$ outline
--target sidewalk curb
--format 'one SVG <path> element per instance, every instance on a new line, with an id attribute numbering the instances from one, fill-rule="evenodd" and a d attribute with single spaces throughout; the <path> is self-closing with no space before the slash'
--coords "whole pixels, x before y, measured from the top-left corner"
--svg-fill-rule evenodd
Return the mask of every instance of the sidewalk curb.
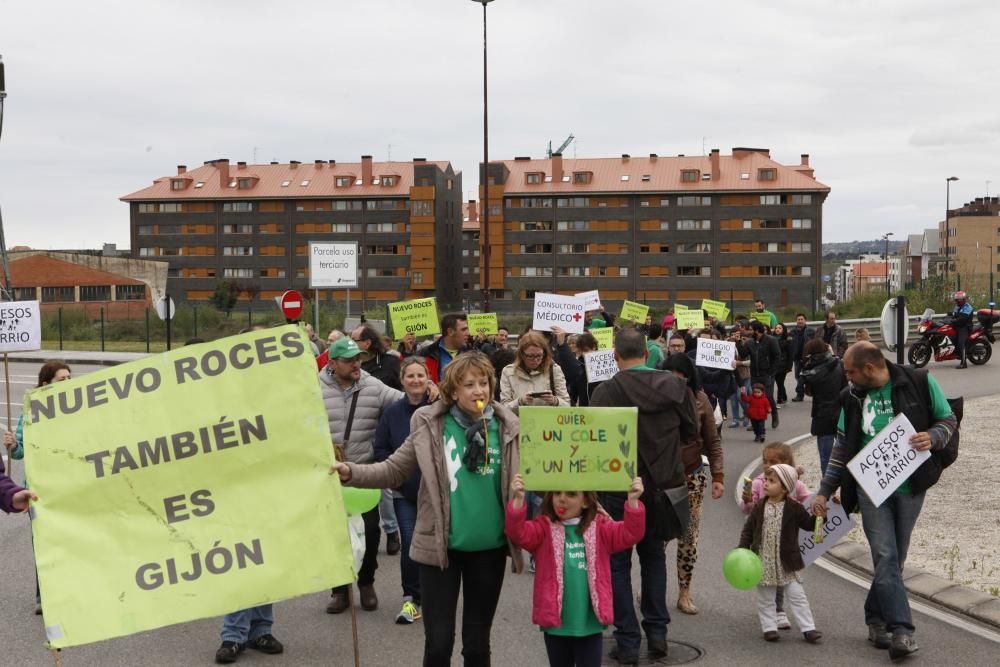
<path id="1" fill-rule="evenodd" d="M 10 362 L 43 364 L 49 361 L 58 360 L 70 365 L 83 365 L 115 366 L 144 358 L 153 354 L 140 353 L 85 351 L 71 351 L 39 350 L 25 353 L 11 353 L 7 356 Z"/>
<path id="2" fill-rule="evenodd" d="M 966 587 L 920 569 L 906 566 L 903 572 L 904 583 L 908 593 L 927 602 L 968 617 L 981 623 L 1000 630 L 1000 598 L 981 591 Z M 825 555 L 870 580 L 873 575 L 873 570 L 870 549 L 858 542 L 842 541 L 830 548 Z M 809 434 L 805 434 L 786 441 L 789 445 L 796 447 L 813 437 Z"/>

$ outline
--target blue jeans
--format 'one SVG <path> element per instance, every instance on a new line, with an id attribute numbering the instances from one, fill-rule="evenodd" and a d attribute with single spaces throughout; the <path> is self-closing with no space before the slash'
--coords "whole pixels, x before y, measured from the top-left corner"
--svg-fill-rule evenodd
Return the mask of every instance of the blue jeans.
<path id="1" fill-rule="evenodd" d="M 415 527 L 417 512 L 417 507 L 415 503 L 405 498 L 394 498 L 393 503 L 400 533 L 401 541 L 400 566 L 403 595 L 411 597 L 414 604 L 419 606 L 421 602 L 421 595 L 418 565 L 410 559 L 409 552 L 411 542 Z"/>
<path id="2" fill-rule="evenodd" d="M 913 494 L 894 493 L 877 509 L 864 492 L 859 489 L 858 502 L 861 512 L 864 531 L 869 542 L 872 554 L 874 569 L 873 581 L 865 602 L 865 616 L 866 624 L 884 623 L 889 633 L 913 634 L 914 630 L 912 615 L 902 577 L 902 573 L 913 529 L 921 510 L 925 493 Z"/>
<path id="3" fill-rule="evenodd" d="M 244 644 L 271 633 L 273 622 L 273 604 L 267 604 L 230 613 L 224 616 L 221 640 Z"/>
<path id="4" fill-rule="evenodd" d="M 819 454 L 821 469 L 821 476 L 825 475 L 836 437 L 834 434 L 817 436 L 817 445 Z"/>
<path id="5" fill-rule="evenodd" d="M 740 396 L 740 388 L 746 388 L 749 394 L 750 388 L 750 381 L 748 379 L 743 381 L 736 380 L 737 387 L 736 391 L 730 398 L 731 416 L 734 421 L 738 421 L 740 418 L 742 402 Z M 744 408 L 743 416 L 744 420 L 746 417 L 745 410 Z"/>
<path id="6" fill-rule="evenodd" d="M 667 584 L 665 544 L 662 540 L 646 537 L 634 547 L 640 561 L 642 629 L 650 640 L 665 640 L 670 619 L 666 598 Z M 621 651 L 627 654 L 638 653 L 641 643 L 640 625 L 636 616 L 631 578 L 632 552 L 631 548 L 611 555 L 611 572 L 615 630 L 613 634 Z M 601 502 L 612 518 L 618 521 L 623 520 L 626 495 L 608 493 L 602 495 Z"/>
<path id="7" fill-rule="evenodd" d="M 399 529 L 394 509 L 394 505 L 391 490 L 383 489 L 381 492 L 381 497 L 379 503 L 379 510 L 383 532 L 387 535 L 397 532 Z"/>

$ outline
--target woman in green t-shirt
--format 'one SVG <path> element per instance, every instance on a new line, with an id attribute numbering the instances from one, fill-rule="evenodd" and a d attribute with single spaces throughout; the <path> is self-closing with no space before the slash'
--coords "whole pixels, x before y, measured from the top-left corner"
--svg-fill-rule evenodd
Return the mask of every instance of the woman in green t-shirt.
<path id="1" fill-rule="evenodd" d="M 474 351 L 457 357 L 447 365 L 440 389 L 441 400 L 414 412 L 410 436 L 386 461 L 374 464 L 337 463 L 331 468 L 345 484 L 367 488 L 397 488 L 419 468 L 421 479 L 417 500 L 417 516 L 409 557 L 419 565 L 425 635 L 424 666 L 450 665 L 454 639 L 458 597 L 463 590 L 463 655 L 466 665 L 489 665 L 491 626 L 501 590 L 507 556 L 511 556 L 515 573 L 523 568 L 520 550 L 510 544 L 504 534 L 504 512 L 511 481 L 519 466 L 517 417 L 493 398 L 496 380 L 492 366 L 486 355 Z"/>

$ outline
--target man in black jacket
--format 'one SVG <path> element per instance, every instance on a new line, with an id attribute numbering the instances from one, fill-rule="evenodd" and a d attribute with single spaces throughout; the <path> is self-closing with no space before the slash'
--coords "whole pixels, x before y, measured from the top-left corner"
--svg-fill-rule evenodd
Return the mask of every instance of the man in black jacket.
<path id="1" fill-rule="evenodd" d="M 760 383 L 765 387 L 765 393 L 771 406 L 772 422 L 772 428 L 778 428 L 779 420 L 775 398 L 775 373 L 780 362 L 781 355 L 780 348 L 776 339 L 766 333 L 765 325 L 754 319 L 749 323 L 753 336 L 746 343 L 746 352 L 750 362 L 751 384 Z"/>
<path id="2" fill-rule="evenodd" d="M 899 414 L 905 414 L 917 432 L 908 440 L 912 449 L 939 451 L 945 448 L 957 427 L 957 420 L 935 379 L 925 371 L 908 369 L 888 362 L 877 347 L 868 342 L 859 342 L 849 348 L 843 360 L 846 373 L 855 390 L 845 390 L 836 443 L 813 506 L 813 514 L 826 517 L 826 500 L 840 487 L 843 507 L 849 513 L 860 507 L 864 530 L 872 552 L 874 576 L 865 604 L 865 618 L 869 631 L 869 640 L 876 648 L 888 649 L 892 661 L 917 652 L 912 614 L 902 576 L 911 534 L 921 510 L 926 490 L 936 482 L 941 473 L 941 465 L 936 456 L 929 458 L 893 493 L 877 507 L 858 487 L 849 471 L 845 473 L 847 463 Z"/>
<path id="3" fill-rule="evenodd" d="M 792 340 L 791 349 L 793 364 L 794 376 L 796 380 L 795 396 L 792 399 L 793 402 L 802 402 L 804 399 L 804 387 L 801 377 L 801 373 L 803 365 L 805 344 L 815 336 L 815 330 L 807 326 L 805 314 L 799 312 L 796 316 L 796 322 L 795 327 L 791 329 L 790 336 Z"/>

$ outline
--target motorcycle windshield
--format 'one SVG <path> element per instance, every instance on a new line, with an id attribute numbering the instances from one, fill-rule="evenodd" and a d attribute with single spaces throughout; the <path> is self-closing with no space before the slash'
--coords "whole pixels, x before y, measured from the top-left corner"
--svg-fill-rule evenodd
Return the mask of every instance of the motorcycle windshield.
<path id="1" fill-rule="evenodd" d="M 931 320 L 933 316 L 934 312 L 932 308 L 927 308 L 924 312 L 921 317 L 921 322 L 926 322 Z"/>

